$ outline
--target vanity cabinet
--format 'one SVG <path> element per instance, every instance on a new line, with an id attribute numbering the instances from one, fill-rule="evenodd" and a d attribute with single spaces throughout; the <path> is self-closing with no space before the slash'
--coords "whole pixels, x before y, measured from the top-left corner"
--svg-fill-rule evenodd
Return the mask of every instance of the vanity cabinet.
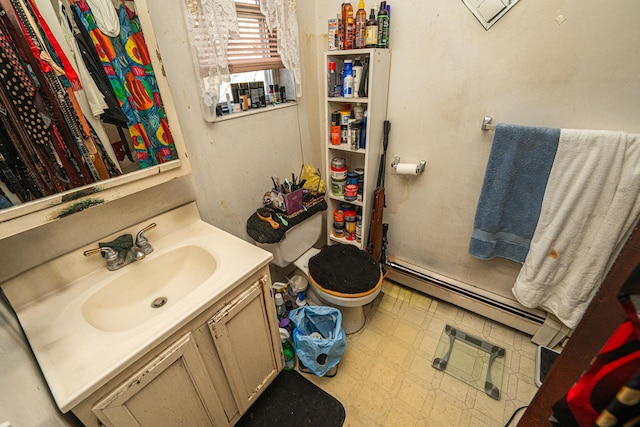
<path id="1" fill-rule="evenodd" d="M 187 333 L 158 356 L 150 363 L 142 368 L 108 395 L 93 408 L 93 413 L 103 425 L 111 427 L 128 426 L 193 425 L 202 426 L 213 425 L 220 426 L 229 425 L 213 384 L 209 381 L 205 365 L 191 334 Z"/>
<path id="2" fill-rule="evenodd" d="M 208 323 L 215 345 L 220 357 L 224 370 L 228 377 L 234 398 L 239 407 L 240 411 L 244 413 L 257 398 L 265 387 L 276 377 L 280 370 L 275 357 L 265 357 L 273 352 L 274 344 L 271 332 L 271 325 L 275 323 L 269 320 L 263 292 L 270 292 L 270 289 L 264 289 L 262 284 L 257 282 L 217 313 L 213 317 Z M 269 301 L 270 307 L 275 305 Z"/>
<path id="3" fill-rule="evenodd" d="M 325 175 L 327 182 L 328 205 L 327 226 L 327 244 L 344 243 L 351 244 L 363 249 L 367 246 L 373 203 L 373 194 L 377 183 L 382 152 L 383 126 L 387 116 L 387 103 L 391 53 L 389 49 L 358 49 L 350 50 L 325 52 L 324 59 L 325 75 L 329 70 L 329 62 L 335 62 L 339 80 L 345 60 L 359 60 L 363 63 L 368 60 L 368 68 L 359 79 L 367 77 L 368 83 L 365 97 L 358 97 L 357 90 L 353 98 L 328 96 L 329 82 L 325 83 L 325 128 L 324 136 L 326 157 L 325 162 Z M 331 126 L 332 113 L 351 110 L 358 104 L 366 110 L 366 126 L 362 129 L 366 134 L 363 148 L 352 149 L 350 145 L 343 142 L 336 145 L 332 144 Z M 357 169 L 364 169 L 364 179 L 361 195 L 354 201 L 346 201 L 342 190 L 333 185 L 332 162 L 334 158 L 344 159 L 348 172 L 353 172 Z M 351 240 L 336 234 L 334 230 L 334 212 L 345 203 L 349 203 L 354 209 L 361 212 L 361 240 Z"/>
<path id="4" fill-rule="evenodd" d="M 227 426 L 235 424 L 284 367 L 284 360 L 277 327 L 277 319 L 268 268 L 266 266 L 191 321 L 91 395 L 71 411 L 87 426 Z"/>

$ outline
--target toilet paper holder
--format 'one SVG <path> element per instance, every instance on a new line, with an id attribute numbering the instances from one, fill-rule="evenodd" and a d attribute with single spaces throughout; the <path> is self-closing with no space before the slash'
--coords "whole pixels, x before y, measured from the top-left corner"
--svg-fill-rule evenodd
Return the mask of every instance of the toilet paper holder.
<path id="1" fill-rule="evenodd" d="M 416 174 L 418 174 L 424 172 L 426 165 L 426 161 L 422 160 L 419 163 L 415 164 L 415 170 Z M 396 155 L 391 163 L 391 167 L 395 170 L 396 168 L 400 163 L 400 157 Z"/>

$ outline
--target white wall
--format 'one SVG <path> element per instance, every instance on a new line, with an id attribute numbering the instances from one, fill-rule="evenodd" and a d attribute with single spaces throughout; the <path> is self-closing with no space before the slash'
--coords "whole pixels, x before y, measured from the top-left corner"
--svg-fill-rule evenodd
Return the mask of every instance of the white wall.
<path id="1" fill-rule="evenodd" d="M 424 2 L 393 0 L 391 4 L 391 42 L 392 57 L 388 118 L 392 124 L 388 156 L 399 155 L 403 162 L 427 160 L 427 170 L 422 176 L 410 178 L 386 174 L 387 207 L 384 220 L 390 224 L 388 253 L 438 274 L 512 298 L 510 290 L 520 266 L 507 260 L 481 261 L 468 255 L 467 248 L 493 134 L 479 130 L 483 116 L 492 115 L 495 121 L 535 126 L 621 130 L 640 133 L 640 62 L 638 58 L 640 51 L 640 3 L 630 0 L 617 2 L 553 0 L 522 0 L 487 32 L 460 1 L 434 1 Z M 326 43 L 326 20 L 340 10 L 340 0 L 297 2 L 301 14 L 316 13 L 317 19 L 300 27 L 303 37 Z M 567 20 L 560 25 L 554 19 L 563 14 Z M 365 6 L 368 10 L 374 2 L 367 1 Z M 315 82 L 322 85 L 322 75 Z M 313 90 L 308 83 L 304 91 Z"/>
<path id="2" fill-rule="evenodd" d="M 252 241 L 246 232 L 246 221 L 253 212 L 262 205 L 262 195 L 273 186 L 269 177 L 276 175 L 281 178 L 299 173 L 303 162 L 321 167 L 318 145 L 308 143 L 309 135 L 317 132 L 319 120 L 318 113 L 299 115 L 306 104 L 312 113 L 318 106 L 313 97 L 305 94 L 298 105 L 212 123 L 206 122 L 200 114 L 198 86 L 196 81 L 180 2 L 149 2 L 150 11 L 166 73 L 171 89 L 185 139 L 192 168 L 200 213 L 204 220 L 239 237 Z M 317 67 L 305 64 L 304 69 L 315 79 Z"/>

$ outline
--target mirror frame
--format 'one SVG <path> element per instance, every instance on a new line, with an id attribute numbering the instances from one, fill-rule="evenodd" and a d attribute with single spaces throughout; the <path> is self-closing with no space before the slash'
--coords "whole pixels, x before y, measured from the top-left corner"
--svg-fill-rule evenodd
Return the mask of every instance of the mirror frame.
<path id="1" fill-rule="evenodd" d="M 180 125 L 167 79 L 163 68 L 162 61 L 146 0 L 135 0 L 135 5 L 147 46 L 156 75 L 157 82 L 178 156 L 177 160 L 132 172 L 127 174 L 101 181 L 53 195 L 45 197 L 6 209 L 0 210 L 0 240 L 37 227 L 92 206 L 103 204 L 150 188 L 191 173 L 191 169 Z"/>

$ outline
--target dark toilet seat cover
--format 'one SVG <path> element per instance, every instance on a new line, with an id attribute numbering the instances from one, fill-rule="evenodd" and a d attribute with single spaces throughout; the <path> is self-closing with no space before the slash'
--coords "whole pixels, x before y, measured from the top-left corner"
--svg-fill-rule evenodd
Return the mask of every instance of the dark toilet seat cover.
<path id="1" fill-rule="evenodd" d="M 382 277 L 382 271 L 380 266 L 370 254 L 352 245 L 346 244 L 338 244 L 330 246 L 326 246 L 316 255 L 310 258 L 308 266 L 310 278 L 322 289 L 336 295 L 345 294 L 352 297 L 368 295 L 381 285 Z"/>

